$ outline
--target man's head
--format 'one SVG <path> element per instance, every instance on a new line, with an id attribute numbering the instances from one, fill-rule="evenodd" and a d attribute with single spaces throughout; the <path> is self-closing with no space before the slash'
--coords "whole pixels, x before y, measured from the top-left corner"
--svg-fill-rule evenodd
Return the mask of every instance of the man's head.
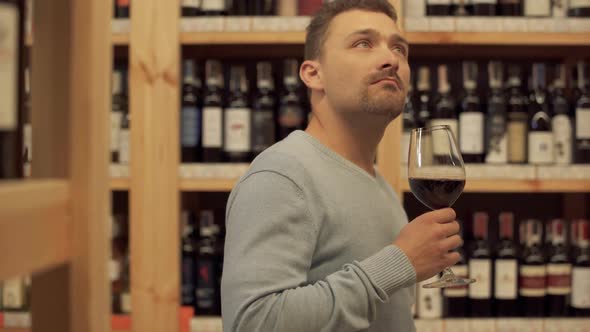
<path id="1" fill-rule="evenodd" d="M 410 71 L 408 63 L 408 45 L 396 26 L 397 15 L 395 10 L 387 0 L 336 0 L 323 6 L 316 14 L 308 27 L 305 46 L 305 60 L 301 67 L 300 76 L 309 89 L 313 103 L 324 98 L 337 113 L 368 113 L 388 116 L 392 119 L 401 113 L 405 100 L 406 93 L 410 78 Z"/>

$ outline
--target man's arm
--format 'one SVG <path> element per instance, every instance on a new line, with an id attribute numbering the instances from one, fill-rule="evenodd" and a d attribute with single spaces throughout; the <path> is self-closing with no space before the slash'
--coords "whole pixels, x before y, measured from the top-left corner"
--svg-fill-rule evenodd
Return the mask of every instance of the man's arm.
<path id="1" fill-rule="evenodd" d="M 228 203 L 226 243 L 222 287 L 222 306 L 224 331 L 354 331 L 368 328 L 375 315 L 376 303 L 386 301 L 395 290 L 412 285 L 417 280 L 414 268 L 402 250 L 395 246 L 391 245 L 361 262 L 352 262 L 323 280 L 310 284 L 306 281 L 318 235 L 319 221 L 310 214 L 303 192 L 292 180 L 278 173 L 266 171 L 250 175 L 239 184 Z"/>

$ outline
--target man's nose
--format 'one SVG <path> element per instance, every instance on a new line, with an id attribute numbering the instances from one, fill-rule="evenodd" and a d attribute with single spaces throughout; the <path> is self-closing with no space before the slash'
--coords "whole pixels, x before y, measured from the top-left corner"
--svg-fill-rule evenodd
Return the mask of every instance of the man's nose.
<path id="1" fill-rule="evenodd" d="M 393 69 L 397 71 L 397 70 L 399 66 L 399 59 L 397 54 L 393 51 L 387 47 L 384 47 L 382 53 L 381 51 L 380 68 L 381 70 L 388 69 Z"/>

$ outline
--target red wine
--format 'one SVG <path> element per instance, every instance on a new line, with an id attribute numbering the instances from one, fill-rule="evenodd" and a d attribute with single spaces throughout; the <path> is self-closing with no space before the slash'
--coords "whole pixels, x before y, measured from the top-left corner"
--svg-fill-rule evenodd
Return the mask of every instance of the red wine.
<path id="1" fill-rule="evenodd" d="M 451 179 L 438 179 L 416 178 L 410 178 L 409 180 L 411 191 L 418 199 L 421 202 L 425 205 L 434 210 L 449 207 L 454 203 L 463 191 L 465 184 L 465 180 Z"/>

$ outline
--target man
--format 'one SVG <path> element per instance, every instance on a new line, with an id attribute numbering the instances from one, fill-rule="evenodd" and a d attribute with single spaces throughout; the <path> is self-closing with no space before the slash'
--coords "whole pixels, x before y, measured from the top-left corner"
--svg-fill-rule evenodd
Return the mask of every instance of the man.
<path id="1" fill-rule="evenodd" d="M 411 309 L 415 283 L 426 279 L 459 261 L 459 254 L 450 251 L 462 244 L 454 210 L 444 209 L 424 214 L 408 224 L 406 215 L 394 192 L 373 166 L 378 145 L 388 124 L 402 112 L 410 78 L 408 47 L 397 26 L 395 9 L 385 0 L 337 0 L 322 6 L 308 27 L 305 48 L 305 59 L 300 68 L 300 77 L 309 89 L 313 117 L 306 131 L 297 131 L 259 155 L 231 193 L 227 207 L 227 230 L 222 293 L 222 311 L 224 331 L 275 331 L 279 332 L 352 331 L 415 331 Z"/>

